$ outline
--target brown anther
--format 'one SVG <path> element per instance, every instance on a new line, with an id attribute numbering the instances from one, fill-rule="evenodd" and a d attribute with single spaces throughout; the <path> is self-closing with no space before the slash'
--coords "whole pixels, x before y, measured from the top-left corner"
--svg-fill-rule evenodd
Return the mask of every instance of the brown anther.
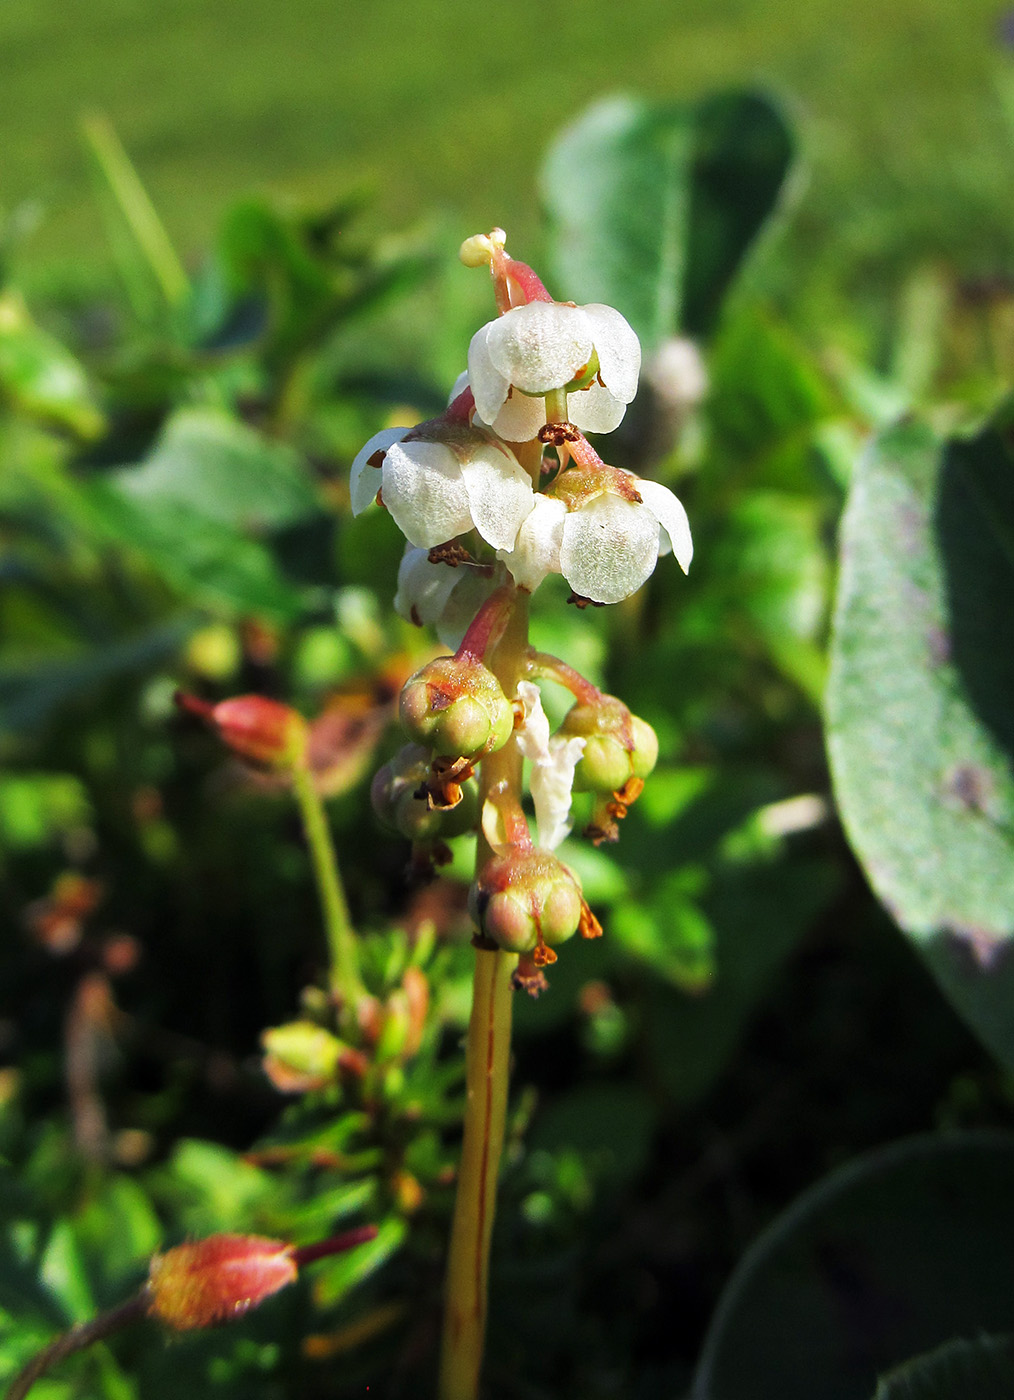
<path id="1" fill-rule="evenodd" d="M 586 939 L 593 939 L 603 936 L 603 930 L 601 925 L 586 902 L 582 901 L 582 910 L 578 930 L 581 936 Z"/>
<path id="2" fill-rule="evenodd" d="M 453 540 L 430 548 L 428 555 L 428 562 L 435 564 L 443 563 L 454 569 L 463 564 L 471 564 L 475 562 L 467 549 Z"/>
<path id="3" fill-rule="evenodd" d="M 379 449 L 367 459 L 367 465 L 378 469 L 382 468 L 387 449 Z"/>
<path id="4" fill-rule="evenodd" d="M 537 937 L 537 944 L 531 955 L 532 962 L 538 969 L 557 962 L 557 954 L 554 950 L 546 946 L 540 931 Z"/>
<path id="5" fill-rule="evenodd" d="M 422 627 L 424 625 L 415 604 L 413 604 L 410 610 L 410 616 L 412 624 L 418 627 Z"/>
<path id="6" fill-rule="evenodd" d="M 521 955 L 516 968 L 512 974 L 511 983 L 512 989 L 516 991 L 525 991 L 530 997 L 537 998 L 543 992 L 548 990 L 549 983 L 541 969 L 536 966 L 532 958 L 527 955 Z"/>
<path id="7" fill-rule="evenodd" d="M 604 821 L 600 820 L 590 823 L 585 827 L 582 834 L 596 847 L 606 843 L 615 843 L 619 838 L 619 828 L 615 821 Z"/>
<path id="8" fill-rule="evenodd" d="M 590 606 L 595 607 L 601 607 L 605 605 L 600 602 L 572 592 L 566 601 L 571 604 L 582 610 Z"/>
<path id="9" fill-rule="evenodd" d="M 420 798 L 425 797 L 429 810 L 449 810 L 457 806 L 463 798 L 462 785 L 473 775 L 474 769 L 471 760 L 465 757 L 452 758 L 438 755 L 432 762 L 430 773 L 426 781 L 417 791 L 415 795 Z"/>
<path id="10" fill-rule="evenodd" d="M 377 505 L 382 509 L 386 509 L 386 506 L 382 496 L 382 490 L 379 488 L 375 500 Z"/>
<path id="11" fill-rule="evenodd" d="M 607 803 L 605 809 L 608 815 L 618 821 L 623 819 L 627 816 L 629 808 L 640 795 L 644 788 L 644 781 L 639 777 L 631 776 L 623 787 L 614 792 L 611 801 Z"/>
<path id="12" fill-rule="evenodd" d="M 580 432 L 571 421 L 563 421 L 554 423 L 547 423 L 538 431 L 538 440 L 545 445 L 560 447 L 567 443 L 579 441 Z"/>

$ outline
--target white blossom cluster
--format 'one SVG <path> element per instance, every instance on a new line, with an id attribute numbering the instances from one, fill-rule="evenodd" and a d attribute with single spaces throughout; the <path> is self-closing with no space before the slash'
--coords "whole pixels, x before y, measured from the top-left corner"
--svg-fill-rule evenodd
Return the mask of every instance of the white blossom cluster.
<path id="1" fill-rule="evenodd" d="M 672 552 L 685 573 L 693 557 L 689 522 L 680 501 L 666 487 L 602 465 L 602 473 L 583 472 L 583 490 L 537 490 L 509 444 L 533 441 L 548 422 L 557 422 L 560 402 L 566 404 L 567 422 L 582 431 L 607 432 L 618 426 L 637 388 L 642 355 L 636 335 L 620 313 L 607 306 L 534 301 L 511 308 L 476 332 L 469 349 L 467 374 L 457 382 L 453 399 L 470 388 L 475 407 L 471 422 L 436 419 L 417 428 L 388 428 L 368 440 L 352 464 L 350 487 L 353 514 L 360 514 L 379 497 L 409 542 L 399 575 L 396 608 L 415 622 L 436 624 L 445 642 L 458 638 L 498 570 L 497 560 L 519 587 L 532 591 L 551 573 L 562 574 L 576 594 L 597 603 L 615 603 L 630 595 L 648 579 L 659 557 Z M 489 557 L 476 556 L 474 568 L 429 561 L 429 551 L 474 531 L 489 548 Z"/>

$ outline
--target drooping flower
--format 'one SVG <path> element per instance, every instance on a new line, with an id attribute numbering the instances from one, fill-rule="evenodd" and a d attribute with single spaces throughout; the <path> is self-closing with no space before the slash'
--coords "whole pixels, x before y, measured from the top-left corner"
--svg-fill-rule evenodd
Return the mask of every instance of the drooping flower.
<path id="1" fill-rule="evenodd" d="M 544 396 L 557 390 L 568 390 L 568 419 L 584 431 L 607 433 L 617 427 L 636 391 L 642 353 L 635 333 L 619 312 L 601 303 L 581 307 L 541 300 L 514 307 L 481 328 L 473 337 L 468 352 L 468 378 L 480 419 L 509 441 L 530 441 L 547 421 Z"/>
<path id="2" fill-rule="evenodd" d="M 479 428 L 453 426 L 427 432 L 425 426 L 414 429 L 387 429 L 373 436 L 355 457 L 350 474 L 350 490 L 353 515 L 358 515 L 372 503 L 380 490 L 384 504 L 410 543 L 426 550 L 474 530 L 495 549 L 513 547 L 519 528 L 535 504 L 531 480 L 507 446 Z"/>
<path id="3" fill-rule="evenodd" d="M 428 549 L 406 545 L 399 568 L 394 607 L 398 615 L 417 626 L 433 626 L 443 645 L 456 650 L 474 616 L 496 585 L 492 572 L 461 565 L 454 567 L 447 563 L 430 561 Z"/>
<path id="4" fill-rule="evenodd" d="M 673 551 L 684 573 L 689 570 L 693 549 L 687 514 L 676 496 L 661 484 L 636 477 L 631 473 L 603 465 L 591 470 L 576 468 L 561 472 L 550 493 L 536 497 L 536 506 L 522 526 L 512 551 L 497 551 L 518 585 L 531 591 L 551 572 L 560 572 L 577 595 L 601 603 L 616 603 L 636 591 L 652 573 L 658 558 Z"/>

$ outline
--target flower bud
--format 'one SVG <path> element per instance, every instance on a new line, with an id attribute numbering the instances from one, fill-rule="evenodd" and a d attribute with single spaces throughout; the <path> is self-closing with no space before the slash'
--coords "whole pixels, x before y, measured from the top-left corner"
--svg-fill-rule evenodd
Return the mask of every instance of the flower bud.
<path id="1" fill-rule="evenodd" d="M 201 1329 L 232 1320 L 296 1280 L 298 1274 L 292 1246 L 281 1241 L 254 1236 L 218 1234 L 196 1242 L 182 1244 L 152 1259 L 148 1283 L 149 1314 L 177 1331 Z"/>
<path id="2" fill-rule="evenodd" d="M 469 909 L 482 934 L 505 951 L 523 953 L 562 943 L 574 935 L 581 922 L 584 901 L 576 878 L 556 857 L 547 851 L 514 849 L 508 854 L 494 857 L 486 863 L 469 892 Z M 555 955 L 542 957 L 541 961 L 554 961 Z"/>
<path id="3" fill-rule="evenodd" d="M 230 749 L 241 757 L 256 764 L 278 769 L 291 769 L 303 759 L 308 741 L 308 727 L 302 716 L 289 706 L 262 696 L 246 695 L 228 699 L 216 705 L 211 705 L 193 696 L 177 692 L 176 701 L 181 708 L 206 720 Z"/>
<path id="4" fill-rule="evenodd" d="M 461 798 L 454 807 L 434 807 L 423 790 L 430 773 L 430 751 L 417 744 L 408 744 L 376 772 L 371 787 L 371 799 L 375 814 L 382 823 L 415 843 L 459 835 L 473 828 L 478 820 L 478 785 L 473 778 L 460 784 Z"/>
<path id="5" fill-rule="evenodd" d="M 263 1064 L 264 1072 L 275 1088 L 284 1093 L 300 1093 L 324 1087 L 335 1080 L 342 1055 L 348 1047 L 323 1027 L 311 1021 L 304 1020 L 266 1029 L 260 1037 L 265 1053 Z"/>
<path id="6" fill-rule="evenodd" d="M 595 702 L 574 704 L 564 720 L 559 733 L 585 739 L 585 747 L 575 769 L 574 790 L 601 793 L 613 793 L 623 788 L 632 777 L 644 780 L 654 768 L 658 754 L 658 740 L 652 727 L 635 715 L 616 697 L 603 696 Z"/>
<path id="7" fill-rule="evenodd" d="M 480 662 L 442 656 L 425 666 L 406 682 L 400 698 L 400 714 L 402 722 L 412 738 L 437 754 L 452 756 L 478 756 L 497 751 L 506 743 L 514 728 L 514 709 L 494 675 Z"/>

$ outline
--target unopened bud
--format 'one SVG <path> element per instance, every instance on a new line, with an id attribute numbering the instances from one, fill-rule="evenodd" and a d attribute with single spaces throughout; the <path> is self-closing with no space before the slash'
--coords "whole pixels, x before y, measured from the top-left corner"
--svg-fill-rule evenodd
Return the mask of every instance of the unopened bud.
<path id="1" fill-rule="evenodd" d="M 411 737 L 440 756 L 478 756 L 497 751 L 506 743 L 514 728 L 514 709 L 493 673 L 479 662 L 451 657 L 440 657 L 422 668 L 406 684 L 401 694 L 400 709 L 401 720 Z"/>
<path id="2" fill-rule="evenodd" d="M 574 790 L 601 793 L 613 793 L 624 788 L 631 778 L 645 779 L 654 768 L 658 754 L 658 740 L 652 727 L 635 715 L 616 697 L 606 695 L 594 702 L 575 704 L 567 714 L 559 733 L 585 738 L 585 746 L 575 770 Z"/>
<path id="3" fill-rule="evenodd" d="M 281 1241 L 254 1236 L 219 1234 L 197 1242 L 183 1244 L 152 1259 L 148 1282 L 149 1314 L 177 1331 L 203 1329 L 235 1319 L 296 1280 L 298 1274 L 292 1246 Z"/>
<path id="4" fill-rule="evenodd" d="M 291 769 L 303 759 L 308 741 L 308 727 L 302 716 L 289 706 L 262 696 L 246 695 L 228 699 L 213 706 L 195 697 L 178 692 L 175 700 L 181 708 L 202 718 L 212 726 L 225 744 L 234 752 L 248 761 L 270 768 Z"/>
<path id="5" fill-rule="evenodd" d="M 579 884 L 573 874 L 551 853 L 541 850 L 513 850 L 508 854 L 494 857 L 483 867 L 469 893 L 469 910 L 483 935 L 505 951 L 523 954 L 564 942 L 576 933 L 580 924 L 584 903 Z"/>
<path id="6" fill-rule="evenodd" d="M 343 1053 L 348 1047 L 323 1027 L 311 1021 L 297 1021 L 265 1030 L 260 1037 L 265 1053 L 263 1064 L 264 1072 L 275 1088 L 284 1093 L 301 1093 L 321 1088 L 334 1082 Z"/>

